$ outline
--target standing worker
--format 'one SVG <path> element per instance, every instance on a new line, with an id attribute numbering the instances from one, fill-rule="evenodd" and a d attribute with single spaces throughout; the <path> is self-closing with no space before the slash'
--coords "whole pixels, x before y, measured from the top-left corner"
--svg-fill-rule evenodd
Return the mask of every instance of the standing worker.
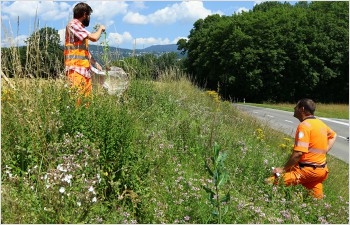
<path id="1" fill-rule="evenodd" d="M 328 169 L 326 161 L 326 155 L 330 150 L 335 142 L 336 138 L 336 133 L 320 120 L 314 117 L 316 106 L 313 100 L 304 98 L 299 101 L 294 109 L 294 116 L 301 122 L 296 131 L 294 149 L 288 161 L 283 168 L 276 168 L 271 171 L 275 174 L 281 174 L 281 178 L 283 179 L 285 186 L 302 184 L 302 185 L 312 192 L 313 197 L 319 199 L 323 198 L 323 189 L 322 182 L 326 180 L 328 176 Z M 275 175 L 266 180 L 267 183 L 278 183 Z"/>
<path id="2" fill-rule="evenodd" d="M 93 58 L 91 54 L 88 49 L 88 39 L 94 42 L 98 41 L 101 35 L 105 30 L 105 26 L 101 25 L 95 33 L 91 33 L 84 28 L 89 27 L 90 16 L 93 11 L 91 7 L 87 4 L 82 2 L 75 5 L 73 11 L 73 15 L 74 19 L 70 21 L 66 27 L 65 42 L 64 54 L 65 58 L 65 68 L 67 77 L 71 84 L 73 88 L 77 88 L 79 96 L 90 97 L 92 89 L 91 70 L 91 65 L 94 65 L 98 70 L 102 70 L 102 68 Z M 77 104 L 80 105 L 80 97 L 79 97 Z"/>

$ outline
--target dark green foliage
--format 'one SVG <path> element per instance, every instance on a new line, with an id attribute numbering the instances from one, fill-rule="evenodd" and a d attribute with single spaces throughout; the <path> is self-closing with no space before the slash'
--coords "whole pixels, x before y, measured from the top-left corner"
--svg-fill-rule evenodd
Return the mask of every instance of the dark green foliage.
<path id="1" fill-rule="evenodd" d="M 349 48 L 349 6 L 348 2 L 299 2 L 293 6 L 289 3 L 271 2 L 265 2 L 255 6 L 252 11 L 226 16 L 213 15 L 195 22 L 194 27 L 190 32 L 188 41 L 181 39 L 178 43 L 178 49 L 189 55 L 184 64 L 187 70 L 199 84 L 210 89 L 217 89 L 217 84 L 220 83 L 220 93 L 227 99 L 238 98 L 253 102 L 276 101 L 294 102 L 303 97 L 309 97 L 321 102 L 348 102 L 348 82 L 349 66 L 348 62 Z"/>

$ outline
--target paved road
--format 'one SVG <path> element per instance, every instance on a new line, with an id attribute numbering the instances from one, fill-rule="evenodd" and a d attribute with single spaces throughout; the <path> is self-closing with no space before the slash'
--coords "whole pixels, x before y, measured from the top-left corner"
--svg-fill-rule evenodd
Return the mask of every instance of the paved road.
<path id="1" fill-rule="evenodd" d="M 248 113 L 252 115 L 260 120 L 265 122 L 273 128 L 283 132 L 290 136 L 294 138 L 295 132 L 298 125 L 300 123 L 299 120 L 293 117 L 293 113 L 279 110 L 265 108 L 261 107 L 251 106 L 243 104 L 233 104 L 236 108 L 240 110 Z M 337 133 L 337 139 L 334 145 L 329 154 L 334 156 L 348 163 L 349 163 L 349 142 L 347 139 L 349 136 L 349 120 L 338 119 L 334 119 L 318 117 L 332 129 Z"/>

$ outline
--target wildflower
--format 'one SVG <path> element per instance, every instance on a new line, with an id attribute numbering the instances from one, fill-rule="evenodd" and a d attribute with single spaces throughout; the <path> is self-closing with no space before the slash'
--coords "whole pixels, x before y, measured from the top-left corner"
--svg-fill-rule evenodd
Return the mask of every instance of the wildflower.
<path id="1" fill-rule="evenodd" d="M 91 185 L 88 191 L 91 192 L 95 191 L 94 190 L 94 189 Z"/>
<path id="2" fill-rule="evenodd" d="M 331 207 L 331 205 L 326 203 L 325 203 L 324 207 L 327 209 Z"/>
<path id="3" fill-rule="evenodd" d="M 282 219 L 278 218 L 277 217 L 277 221 L 278 223 L 282 223 L 284 221 Z"/>
<path id="4" fill-rule="evenodd" d="M 304 203 L 300 206 L 303 208 L 307 207 L 306 206 L 306 204 Z"/>
<path id="5" fill-rule="evenodd" d="M 66 182 L 70 184 L 71 184 L 72 175 L 67 175 L 61 180 Z"/>
<path id="6" fill-rule="evenodd" d="M 268 160 L 266 158 L 264 161 L 264 165 L 267 165 L 268 164 Z"/>
<path id="7" fill-rule="evenodd" d="M 58 170 L 62 172 L 67 172 L 67 169 L 66 171 L 60 163 L 57 167 L 57 171 Z"/>
<path id="8" fill-rule="evenodd" d="M 50 186 L 49 183 L 48 185 L 46 185 L 47 190 Z"/>
<path id="9" fill-rule="evenodd" d="M 164 144 L 159 144 L 159 148 L 161 148 L 161 150 L 164 146 Z"/>
<path id="10" fill-rule="evenodd" d="M 174 223 L 179 223 L 179 221 L 180 220 L 176 219 L 175 218 Z"/>
<path id="11" fill-rule="evenodd" d="M 65 188 L 63 187 L 62 186 L 59 190 L 60 193 L 64 193 L 65 192 Z"/>
<path id="12" fill-rule="evenodd" d="M 291 216 L 288 210 L 283 210 L 280 212 L 283 217 L 288 220 L 292 217 Z"/>
<path id="13" fill-rule="evenodd" d="M 80 208 L 81 205 L 81 202 L 77 202 L 77 204 Z"/>
<path id="14" fill-rule="evenodd" d="M 92 200 L 92 202 L 97 202 L 97 198 L 95 196 Z"/>
<path id="15" fill-rule="evenodd" d="M 184 219 L 185 221 L 189 221 L 190 219 L 190 217 L 189 216 L 185 216 Z"/>
<path id="16" fill-rule="evenodd" d="M 127 212 L 125 212 L 122 214 L 126 217 L 129 217 L 131 215 Z"/>

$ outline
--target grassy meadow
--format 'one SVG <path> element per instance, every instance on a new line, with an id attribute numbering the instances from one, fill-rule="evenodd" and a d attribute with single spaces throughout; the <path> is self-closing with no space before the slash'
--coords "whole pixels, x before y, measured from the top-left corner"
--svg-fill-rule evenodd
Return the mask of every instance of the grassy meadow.
<path id="1" fill-rule="evenodd" d="M 264 179 L 270 175 L 271 166 L 282 166 L 291 152 L 293 140 L 283 134 L 264 126 L 258 121 L 239 112 L 228 102 L 221 101 L 216 92 L 200 90 L 184 76 L 177 76 L 174 71 L 163 72 L 158 80 L 131 79 L 129 89 L 119 98 L 109 95 L 97 86 L 92 99 L 85 99 L 91 104 L 86 108 L 83 100 L 81 107 L 76 105 L 76 95 L 63 79 L 49 80 L 22 78 L 9 79 L 11 85 L 2 79 L 1 112 L 1 223 L 198 223 L 245 223 L 326 223 L 349 224 L 349 165 L 328 155 L 329 176 L 324 185 L 326 198 L 318 201 L 309 196 L 303 186 L 285 187 L 281 185 L 272 186 L 264 184 Z"/>

